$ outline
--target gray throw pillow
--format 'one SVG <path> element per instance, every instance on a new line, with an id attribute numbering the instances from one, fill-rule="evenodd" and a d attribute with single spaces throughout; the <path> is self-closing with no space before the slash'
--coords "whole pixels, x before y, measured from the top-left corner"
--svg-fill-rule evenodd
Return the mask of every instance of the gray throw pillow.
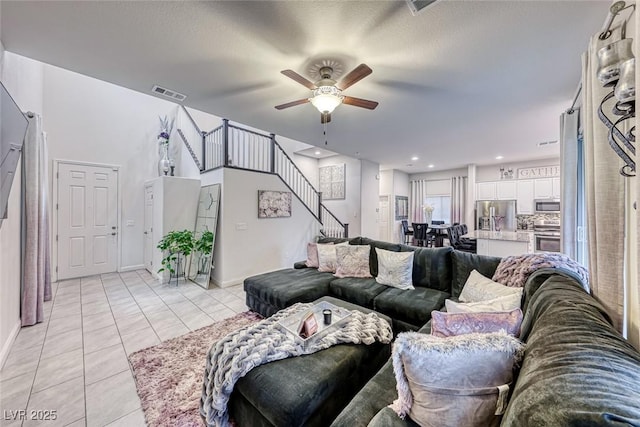
<path id="1" fill-rule="evenodd" d="M 392 358 L 399 398 L 392 406 L 402 419 L 408 414 L 413 421 L 424 427 L 477 427 L 498 426 L 503 412 L 506 408 L 510 384 L 513 379 L 513 368 L 522 356 L 524 345 L 517 339 L 503 332 L 482 334 L 474 333 L 443 338 L 415 332 L 399 334 L 394 344 Z"/>

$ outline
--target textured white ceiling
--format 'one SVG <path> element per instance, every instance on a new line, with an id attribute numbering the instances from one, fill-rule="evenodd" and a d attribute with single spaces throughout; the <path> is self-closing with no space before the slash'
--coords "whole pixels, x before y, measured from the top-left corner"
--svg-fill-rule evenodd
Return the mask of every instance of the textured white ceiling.
<path id="1" fill-rule="evenodd" d="M 610 1 L 439 1 L 413 17 L 404 1 L 252 1 L 194 2 L 98 1 L 94 2 L 26 1 L 2 3 L 2 40 L 7 50 L 146 93 L 155 83 L 188 95 L 186 105 L 223 117 L 325 148 L 319 113 L 309 104 L 278 111 L 274 105 L 309 96 L 308 90 L 279 73 L 288 67 L 313 80 L 310 70 L 325 59 L 341 63 L 344 74 L 363 61 L 373 69 L 373 74 L 346 90 L 345 94 L 381 102 L 374 112 L 346 105 L 337 108 L 328 129 L 328 150 L 363 158 L 412 173 L 426 170 L 426 164 L 435 164 L 437 170 L 459 167 L 469 163 L 494 164 L 496 154 L 505 156 L 499 163 L 557 155 L 557 147 L 540 149 L 537 142 L 558 139 L 558 116 L 570 103 L 580 78 L 580 57 L 591 35 L 602 26 Z"/>

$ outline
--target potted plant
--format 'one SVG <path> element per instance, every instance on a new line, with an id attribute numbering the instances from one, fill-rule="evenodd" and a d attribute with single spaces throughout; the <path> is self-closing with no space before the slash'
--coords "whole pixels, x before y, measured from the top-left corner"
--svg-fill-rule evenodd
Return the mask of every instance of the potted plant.
<path id="1" fill-rule="evenodd" d="M 200 255 L 200 260 L 198 268 L 198 274 L 203 274 L 208 273 L 207 264 L 209 261 L 212 249 L 214 233 L 206 229 L 206 231 L 204 231 L 199 239 L 195 240 L 194 248 Z"/>
<path id="2" fill-rule="evenodd" d="M 157 246 L 166 255 L 162 260 L 162 268 L 158 269 L 158 274 L 167 271 L 170 273 L 169 282 L 175 274 L 177 284 L 179 275 L 184 275 L 184 267 L 187 257 L 192 253 L 195 244 L 193 231 L 187 230 L 181 231 L 171 231 L 164 236 L 160 241 Z"/>

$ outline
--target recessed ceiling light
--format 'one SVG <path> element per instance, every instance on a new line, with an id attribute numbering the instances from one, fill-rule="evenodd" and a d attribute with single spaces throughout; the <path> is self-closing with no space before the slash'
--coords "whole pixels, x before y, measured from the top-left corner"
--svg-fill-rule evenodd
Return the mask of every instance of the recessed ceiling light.
<path id="1" fill-rule="evenodd" d="M 411 157 L 412 162 L 413 161 L 416 161 L 420 159 L 418 158 L 420 157 L 415 156 Z"/>
<path id="2" fill-rule="evenodd" d="M 502 155 L 498 155 L 500 156 L 496 156 L 496 160 L 500 160 L 504 158 Z"/>
<path id="3" fill-rule="evenodd" d="M 435 166 L 433 164 L 429 164 L 428 167 L 428 168 L 432 168 Z"/>
<path id="4" fill-rule="evenodd" d="M 315 155 L 320 155 L 321 153 L 319 150 L 317 151 L 315 151 Z"/>

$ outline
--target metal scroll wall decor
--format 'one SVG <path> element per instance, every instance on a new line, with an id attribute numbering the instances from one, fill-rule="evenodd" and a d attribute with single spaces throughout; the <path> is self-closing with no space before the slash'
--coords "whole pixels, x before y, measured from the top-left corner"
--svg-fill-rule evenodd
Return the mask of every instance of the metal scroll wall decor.
<path id="1" fill-rule="evenodd" d="M 626 177 L 635 176 L 636 169 L 635 156 L 635 126 L 631 127 L 626 133 L 620 129 L 625 121 L 635 118 L 635 59 L 632 52 L 632 39 L 626 37 L 626 22 L 624 20 L 621 31 L 621 39 L 602 48 L 597 52 L 598 60 L 597 78 L 604 86 L 614 88 L 602 100 L 598 109 L 598 118 L 608 127 L 608 142 L 613 151 L 622 159 L 625 164 L 620 170 L 620 174 Z M 635 9 L 635 5 L 626 6 L 622 0 L 612 5 L 600 39 L 605 41 L 612 34 L 610 27 L 616 15 L 628 8 Z M 605 105 L 612 99 L 613 107 L 609 106 L 611 113 L 617 117 L 609 118 L 605 112 Z"/>

